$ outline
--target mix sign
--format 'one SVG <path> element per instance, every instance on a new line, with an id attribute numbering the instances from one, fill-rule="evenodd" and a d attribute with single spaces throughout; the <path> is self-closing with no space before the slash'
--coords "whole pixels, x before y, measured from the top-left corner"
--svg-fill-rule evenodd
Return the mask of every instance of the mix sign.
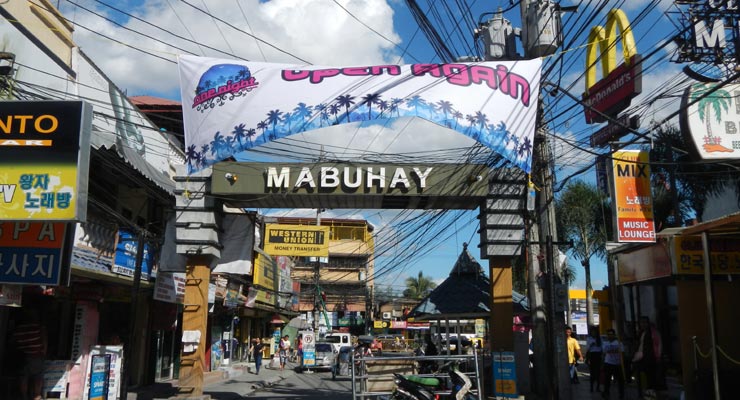
<path id="1" fill-rule="evenodd" d="M 0 190 L 0 220 L 30 220 L 83 221 L 86 216 L 87 182 L 90 146 L 89 141 L 92 122 L 92 109 L 89 104 L 79 101 L 12 101 L 0 103 Z"/>
<path id="2" fill-rule="evenodd" d="M 653 217 L 653 204 L 650 183 L 650 176 L 649 155 L 647 151 L 633 150 L 621 150 L 613 153 L 612 168 L 614 187 L 614 197 L 618 237 L 618 242 L 655 242 L 655 233 Z"/>

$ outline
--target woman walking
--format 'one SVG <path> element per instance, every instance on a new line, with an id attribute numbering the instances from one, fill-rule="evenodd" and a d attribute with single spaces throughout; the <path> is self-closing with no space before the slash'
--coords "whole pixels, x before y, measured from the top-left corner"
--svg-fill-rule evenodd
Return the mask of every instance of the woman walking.
<path id="1" fill-rule="evenodd" d="M 599 390 L 600 378 L 603 354 L 602 340 L 599 331 L 598 327 L 592 325 L 589 329 L 589 333 L 587 339 L 587 357 L 586 362 L 588 363 L 590 376 L 590 392 L 593 392 L 595 383 L 597 393 Z"/>

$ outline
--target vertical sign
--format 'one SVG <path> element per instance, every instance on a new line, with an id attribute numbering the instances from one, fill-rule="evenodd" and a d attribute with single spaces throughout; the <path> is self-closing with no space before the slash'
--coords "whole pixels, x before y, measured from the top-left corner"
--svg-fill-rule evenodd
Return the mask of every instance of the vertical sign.
<path id="1" fill-rule="evenodd" d="M 495 389 L 495 395 L 506 398 L 518 398 L 516 386 L 516 368 L 514 352 L 496 352 L 493 356 L 493 365 Z"/>
<path id="2" fill-rule="evenodd" d="M 134 276 L 136 264 L 136 258 L 138 247 L 138 240 L 132 231 L 124 229 L 120 229 L 118 233 L 116 244 L 116 250 L 112 268 L 112 272 L 130 277 Z M 141 275 L 141 280 L 148 280 L 151 269 L 152 259 L 152 253 L 147 242 L 144 245 L 144 253 L 142 258 Z"/>
<path id="3" fill-rule="evenodd" d="M 0 220 L 16 220 L 63 221 L 86 220 L 87 190 L 90 144 L 89 143 L 92 124 L 92 105 L 79 101 L 2 101 L 0 107 L 0 168 L 3 173 L 0 177 Z"/>
<path id="4" fill-rule="evenodd" d="M 299 334 L 301 334 L 303 339 L 303 366 L 313 366 L 316 364 L 315 347 L 315 336 L 313 331 L 300 331 Z"/>
<path id="5" fill-rule="evenodd" d="M 108 392 L 108 373 L 110 365 L 110 355 L 92 355 L 91 360 L 89 383 L 89 392 L 88 396 L 89 400 L 106 400 Z"/>
<path id="6" fill-rule="evenodd" d="M 615 206 L 618 238 L 618 242 L 655 242 L 655 234 L 653 216 L 653 206 L 650 182 L 650 176 L 649 155 L 647 151 L 633 150 L 622 150 L 614 152 L 612 162 L 613 166 L 612 170 L 614 186 L 614 194 L 613 198 Z"/>

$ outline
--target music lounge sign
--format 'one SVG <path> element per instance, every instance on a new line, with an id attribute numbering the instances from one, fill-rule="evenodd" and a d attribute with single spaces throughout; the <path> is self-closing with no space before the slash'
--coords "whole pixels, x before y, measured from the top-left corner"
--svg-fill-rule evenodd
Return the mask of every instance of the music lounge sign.
<path id="1" fill-rule="evenodd" d="M 649 156 L 648 152 L 639 150 L 622 150 L 614 153 L 612 157 L 612 168 L 614 187 L 614 200 L 616 215 L 618 242 L 655 242 L 655 233 L 653 217 L 653 203 L 650 184 L 650 177 Z"/>

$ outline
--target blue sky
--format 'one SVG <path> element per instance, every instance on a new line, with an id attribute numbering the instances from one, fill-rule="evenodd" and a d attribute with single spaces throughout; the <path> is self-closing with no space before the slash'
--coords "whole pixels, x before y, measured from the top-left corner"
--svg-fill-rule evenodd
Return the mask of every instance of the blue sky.
<path id="1" fill-rule="evenodd" d="M 105 1 L 59 1 L 63 14 L 76 25 L 74 38 L 83 51 L 120 87 L 130 95 L 150 95 L 179 100 L 176 56 L 185 53 L 213 57 L 285 63 L 343 66 L 390 63 L 440 62 L 402 0 L 212 0 L 201 2 L 195 0 Z M 672 1 L 629 0 L 625 1 L 587 1 L 580 4 L 578 13 L 563 16 L 566 48 L 545 60 L 545 65 L 553 68 L 547 77 L 579 98 L 584 89 L 583 77 L 586 37 L 591 26 L 605 23 L 606 12 L 614 7 L 622 7 L 632 22 L 639 53 L 645 54 L 656 50 L 655 63 L 646 68 L 642 96 L 633 101 L 633 109 L 642 116 L 644 126 L 660 120 L 678 107 L 677 97 L 667 95 L 656 101 L 647 101 L 650 94 L 678 81 L 681 66 L 668 62 L 673 46 L 655 50 L 676 29 L 664 12 Z M 377 148 L 398 154 L 411 151 L 471 147 L 475 144 L 462 135 L 452 132 L 438 132 L 422 123 L 379 130 L 372 127 L 356 127 L 354 141 L 349 143 L 329 134 L 306 134 L 283 147 L 300 143 L 320 152 L 343 156 L 342 145 L 357 150 Z M 416 258 L 398 261 L 386 278 L 400 289 L 403 278 L 421 271 L 440 281 L 446 277 L 466 241 L 474 257 L 479 257 L 477 211 L 448 215 L 447 225 Z M 591 162 L 595 154 L 605 150 L 588 148 L 587 137 L 600 127 L 584 124 L 582 110 L 567 95 L 544 95 L 557 176 L 562 181 Z M 472 44 L 472 34 L 466 25 L 454 29 L 447 17 L 448 12 L 459 21 L 455 5 L 461 3 L 471 5 L 469 15 L 477 22 L 483 13 L 510 7 L 509 1 L 471 0 L 463 2 L 431 2 L 437 5 L 430 9 L 429 2 L 418 0 L 418 4 L 456 54 L 463 55 Z M 398 233 L 398 216 L 393 212 L 329 210 L 324 217 L 365 217 L 391 238 Z M 424 244 L 388 239 L 383 241 L 385 254 L 397 254 L 404 248 L 415 248 Z M 604 264 L 594 259 L 592 281 L 596 289 L 607 282 Z M 515 6 L 503 16 L 520 28 L 519 7 Z M 586 172 L 575 177 L 593 182 L 594 172 Z M 574 286 L 583 287 L 582 268 L 578 265 L 579 278 Z M 300 210 L 306 216 L 315 216 L 315 210 Z M 244 159 L 257 159 L 263 155 L 251 154 Z M 566 0 L 561 5 L 574 5 L 578 2 Z M 116 38 L 117 43 L 99 35 Z M 98 16 L 80 7 L 97 11 Z"/>

